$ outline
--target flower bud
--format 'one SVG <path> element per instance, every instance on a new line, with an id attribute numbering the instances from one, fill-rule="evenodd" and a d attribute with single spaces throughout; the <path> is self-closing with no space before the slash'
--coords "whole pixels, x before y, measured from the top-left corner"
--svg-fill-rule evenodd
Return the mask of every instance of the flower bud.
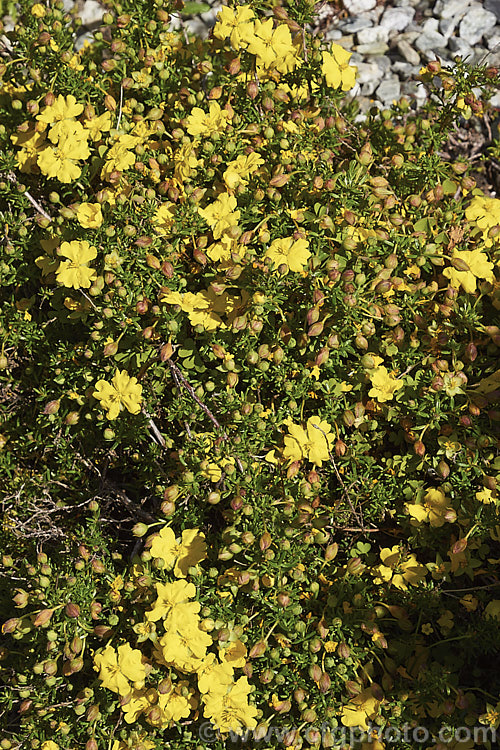
<path id="1" fill-rule="evenodd" d="M 66 605 L 65 610 L 65 612 L 68 617 L 73 618 L 78 618 L 80 615 L 80 607 L 76 603 L 70 602 Z"/>
<path id="2" fill-rule="evenodd" d="M 270 534 L 266 530 L 262 535 L 260 539 L 259 544 L 261 551 L 265 551 L 266 550 L 270 547 L 272 543 L 272 539 Z"/>
<path id="3" fill-rule="evenodd" d="M 34 619 L 33 623 L 35 627 L 39 627 L 47 624 L 50 620 L 54 611 L 53 609 L 42 609 Z"/>
<path id="4" fill-rule="evenodd" d="M 258 94 L 259 91 L 259 87 L 257 82 L 253 80 L 251 80 L 247 85 L 247 94 L 251 100 L 254 100 Z"/>
<path id="5" fill-rule="evenodd" d="M 254 645 L 249 652 L 248 656 L 250 660 L 251 659 L 256 658 L 262 655 L 266 651 L 267 647 L 267 642 L 262 640 L 254 644 Z"/>
<path id="6" fill-rule="evenodd" d="M 313 681 L 317 683 L 320 679 L 322 675 L 322 671 L 320 666 L 317 664 L 312 664 L 309 668 L 308 673 L 309 671 L 309 675 Z"/>

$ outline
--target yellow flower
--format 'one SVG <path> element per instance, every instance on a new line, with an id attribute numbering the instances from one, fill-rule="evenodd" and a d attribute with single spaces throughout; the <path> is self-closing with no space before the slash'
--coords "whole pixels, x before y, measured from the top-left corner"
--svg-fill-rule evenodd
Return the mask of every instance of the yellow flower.
<path id="1" fill-rule="evenodd" d="M 281 266 L 286 266 L 285 274 L 290 270 L 293 272 L 302 272 L 311 254 L 309 250 L 309 244 L 307 240 L 302 238 L 294 241 L 293 237 L 279 238 L 274 240 L 266 251 L 264 257 L 271 260 L 274 268 L 278 268 Z"/>
<path id="2" fill-rule="evenodd" d="M 82 227 L 87 228 L 98 228 L 102 225 L 103 221 L 101 206 L 99 203 L 81 203 L 77 209 L 76 213 L 77 219 Z"/>
<path id="3" fill-rule="evenodd" d="M 303 460 L 308 460 L 321 467 L 323 461 L 329 460 L 329 449 L 333 443 L 333 435 L 331 435 L 331 427 L 326 421 L 321 421 L 319 416 L 311 416 L 307 422 L 306 429 L 299 425 L 294 424 L 289 420 L 286 422 L 290 435 L 285 437 L 284 441 L 285 445 L 283 452 L 283 457 L 293 462 Z"/>
<path id="4" fill-rule="evenodd" d="M 380 702 L 374 697 L 369 687 L 350 700 L 349 704 L 345 705 L 342 709 L 341 721 L 344 726 L 353 727 L 360 727 L 364 729 L 368 729 L 367 719 L 374 719 L 379 712 Z"/>
<path id="5" fill-rule="evenodd" d="M 243 5 L 238 7 L 234 10 L 224 5 L 217 15 L 217 20 L 213 30 L 213 35 L 217 38 L 223 40 L 229 37 L 231 45 L 235 51 L 244 45 L 245 47 L 248 40 L 253 33 L 253 24 L 254 14 L 252 9 L 247 6 Z"/>
<path id="6" fill-rule="evenodd" d="M 234 671 L 232 666 L 229 662 L 218 663 L 214 654 L 209 653 L 197 671 L 198 679 L 198 688 L 201 694 L 210 693 L 226 693 L 228 688 L 233 682 Z"/>
<path id="7" fill-rule="evenodd" d="M 124 719 L 127 724 L 135 723 L 139 718 L 141 714 L 145 713 L 156 703 L 158 696 L 157 691 L 151 688 L 149 689 L 135 689 L 126 696 L 126 702 L 121 702 L 121 707 L 124 714 Z M 126 750 L 131 749 L 127 746 Z"/>
<path id="8" fill-rule="evenodd" d="M 272 18 L 263 21 L 257 20 L 254 24 L 253 35 L 248 38 L 248 51 L 257 57 L 256 64 L 265 68 L 269 68 L 295 53 L 289 28 L 286 24 L 280 24 L 274 29 L 274 23 Z"/>
<path id="9" fill-rule="evenodd" d="M 369 376 L 372 386 L 368 394 L 370 397 L 375 398 L 380 402 L 384 402 L 392 400 L 395 392 L 403 386 L 403 381 L 398 379 L 391 373 L 390 374 L 385 366 L 380 365 L 369 371 Z"/>
<path id="10" fill-rule="evenodd" d="M 38 154 L 37 164 L 44 175 L 57 179 L 63 183 L 69 183 L 79 178 L 81 174 L 81 168 L 76 162 L 88 159 L 90 152 L 86 139 L 81 137 L 85 132 L 80 124 L 81 130 L 70 129 L 62 127 L 57 138 L 57 145 L 48 145 Z M 48 135 L 52 141 L 53 128 Z"/>
<path id="11" fill-rule="evenodd" d="M 456 514 L 453 508 L 449 505 L 450 500 L 440 488 L 427 490 L 422 504 L 409 504 L 406 506 L 411 516 L 420 522 L 425 521 L 429 522 L 432 527 L 442 527 L 446 521 L 453 522 L 456 518 Z"/>
<path id="12" fill-rule="evenodd" d="M 86 241 L 73 241 L 69 242 L 63 242 L 60 247 L 58 254 L 64 256 L 68 260 L 61 261 L 58 267 L 56 274 L 57 281 L 67 287 L 78 289 L 81 288 L 89 288 L 91 284 L 97 277 L 96 271 L 88 267 L 88 263 L 97 257 L 97 250 Z"/>
<path id="13" fill-rule="evenodd" d="M 174 173 L 175 178 L 181 184 L 191 176 L 196 168 L 201 163 L 197 158 L 195 148 L 191 142 L 184 142 L 180 147 L 175 150 L 174 155 L 174 164 L 175 162 Z"/>
<path id="14" fill-rule="evenodd" d="M 235 197 L 226 192 L 219 194 L 216 200 L 205 208 L 198 208 L 198 212 L 211 228 L 214 239 L 220 238 L 225 231 L 237 225 L 240 216 L 240 212 L 237 208 L 237 201 Z"/>
<path id="15" fill-rule="evenodd" d="M 151 221 L 162 233 L 164 235 L 168 233 L 175 221 L 175 203 L 167 202 L 160 205 Z"/>
<path id="16" fill-rule="evenodd" d="M 443 270 L 443 275 L 449 279 L 452 286 L 458 290 L 461 286 L 467 294 L 476 292 L 476 279 L 478 278 L 493 282 L 495 279 L 493 272 L 494 265 L 488 259 L 487 255 L 478 248 L 471 251 L 454 251 L 452 258 L 465 263 L 469 270 L 458 270 L 453 267 L 448 267 Z"/>
<path id="17" fill-rule="evenodd" d="M 204 717 L 210 718 L 215 727 L 222 733 L 226 733 L 230 731 L 237 733 L 246 728 L 253 729 L 257 725 L 256 716 L 258 710 L 247 702 L 251 689 L 246 677 L 241 677 L 229 687 L 223 695 L 220 691 L 209 692 L 203 696 L 204 707 Z"/>
<path id="18" fill-rule="evenodd" d="M 180 542 L 177 540 L 173 531 L 170 527 L 164 527 L 159 534 L 154 537 L 150 549 L 151 555 L 155 558 L 163 560 L 167 570 L 173 569 L 174 575 L 180 578 L 185 578 L 189 567 L 193 567 L 206 558 L 206 550 L 205 535 L 197 529 L 193 529 L 183 530 Z"/>
<path id="19" fill-rule="evenodd" d="M 36 118 L 36 119 L 45 124 L 50 124 L 68 119 L 76 118 L 83 112 L 84 106 L 77 102 L 76 98 L 71 94 L 66 97 L 62 95 L 58 95 L 53 104 L 46 106 Z"/>
<path id="20" fill-rule="evenodd" d="M 189 602 L 196 594 L 196 589 L 193 583 L 182 580 L 167 584 L 157 583 L 156 585 L 157 599 L 152 609 L 146 613 L 146 618 L 151 622 L 156 622 L 162 618 L 165 622 L 165 627 L 168 627 L 171 621 L 175 619 L 183 618 L 189 621 L 196 617 L 201 607 L 199 602 Z"/>
<path id="21" fill-rule="evenodd" d="M 142 400 L 142 387 L 137 381 L 136 377 L 130 377 L 126 370 L 116 372 L 110 384 L 104 380 L 99 380 L 96 384 L 93 396 L 100 401 L 102 407 L 108 410 L 106 415 L 109 420 L 113 420 L 117 418 L 121 410 L 125 407 L 131 414 L 139 414 Z"/>
<path id="22" fill-rule="evenodd" d="M 165 664 L 174 666 L 178 669 L 185 672 L 194 672 L 198 670 L 206 656 L 207 648 L 213 644 L 212 637 L 199 628 L 199 617 L 189 620 L 185 618 L 172 620 L 165 635 L 159 640 L 159 644 Z"/>
<path id="23" fill-rule="evenodd" d="M 248 154 L 242 154 L 235 159 L 229 162 L 223 176 L 224 181 L 228 189 L 233 190 L 239 185 L 244 185 L 248 182 L 248 178 L 259 169 L 260 166 L 264 164 L 264 159 L 255 152 Z"/>
<path id="24" fill-rule="evenodd" d="M 239 639 L 228 644 L 226 648 L 219 648 L 219 658 L 234 668 L 243 668 L 246 663 L 247 648 Z"/>
<path id="25" fill-rule="evenodd" d="M 216 132 L 221 132 L 226 128 L 227 122 L 230 116 L 228 111 L 221 108 L 217 101 L 210 101 L 209 106 L 209 112 L 207 113 L 199 107 L 194 107 L 191 112 L 186 121 L 186 128 L 188 133 L 193 136 L 209 136 Z"/>
<path id="26" fill-rule="evenodd" d="M 500 622 L 500 600 L 491 600 L 486 606 L 484 612 L 485 617 L 493 618 Z"/>
<path id="27" fill-rule="evenodd" d="M 407 590 L 407 584 L 416 585 L 426 577 L 427 571 L 426 567 L 418 563 L 414 554 L 405 555 L 400 547 L 397 545 L 391 548 L 385 548 L 381 550 L 380 557 L 382 564 L 374 567 L 372 571 L 376 576 L 374 580 L 375 584 L 380 584 L 384 582 L 390 582 L 397 588 L 401 590 Z"/>
<path id="28" fill-rule="evenodd" d="M 194 294 L 189 292 L 183 295 L 178 292 L 169 292 L 162 296 L 162 300 L 170 304 L 175 304 L 180 305 L 181 309 L 188 314 L 190 322 L 193 326 L 198 325 L 202 325 L 205 330 L 211 331 L 223 325 L 222 319 L 218 313 L 226 311 L 226 305 L 227 299 L 226 295 L 216 296 L 212 289 L 206 292 L 201 292 Z"/>
<path id="29" fill-rule="evenodd" d="M 476 499 L 480 501 L 481 503 L 486 504 L 496 503 L 497 493 L 496 491 L 485 487 L 480 491 L 476 492 Z"/>
<path id="30" fill-rule="evenodd" d="M 108 179 L 112 172 L 116 171 L 120 172 L 125 171 L 134 165 L 136 161 L 136 156 L 132 149 L 140 143 L 141 139 L 127 134 L 123 134 L 118 137 L 109 150 L 105 154 L 106 160 L 101 171 L 101 178 Z"/>
<path id="31" fill-rule="evenodd" d="M 192 710 L 196 710 L 198 702 L 195 696 L 194 691 L 190 686 L 187 680 L 180 680 L 172 690 L 167 693 L 158 695 L 158 706 L 162 712 L 162 724 L 173 722 L 177 722 L 188 717 Z"/>
<path id="32" fill-rule="evenodd" d="M 111 128 L 111 112 L 107 111 L 99 116 L 94 116 L 88 119 L 84 120 L 84 128 L 87 130 L 92 141 L 99 141 L 103 132 L 108 132 Z"/>
<path id="33" fill-rule="evenodd" d="M 349 66 L 348 63 L 352 53 L 348 52 L 338 44 L 332 44 L 330 52 L 326 51 L 322 53 L 323 60 L 322 65 L 322 72 L 325 78 L 326 83 L 329 87 L 336 88 L 340 86 L 342 91 L 350 90 L 354 86 L 356 77 L 357 68 L 354 66 Z"/>
<path id="34" fill-rule="evenodd" d="M 488 236 L 490 230 L 494 227 L 500 224 L 500 199 L 481 196 L 475 196 L 466 210 L 465 215 L 468 221 L 475 222 L 483 233 L 483 240 L 487 248 L 491 247 L 494 242 L 500 242 L 500 234 L 494 239 Z"/>
<path id="35" fill-rule="evenodd" d="M 30 128 L 28 131 L 16 133 L 10 136 L 11 140 L 14 144 L 20 147 L 20 151 L 16 152 L 16 160 L 22 173 L 31 173 L 38 170 L 37 160 L 41 151 L 45 146 L 45 133 L 37 133 L 34 128 Z"/>
<path id="36" fill-rule="evenodd" d="M 94 667 L 100 671 L 99 677 L 104 687 L 123 696 L 127 695 L 131 691 L 131 687 L 130 683 L 143 683 L 146 676 L 146 669 L 141 651 L 137 649 L 132 649 L 128 643 L 119 646 L 117 652 L 110 644 L 101 652 L 94 656 Z"/>

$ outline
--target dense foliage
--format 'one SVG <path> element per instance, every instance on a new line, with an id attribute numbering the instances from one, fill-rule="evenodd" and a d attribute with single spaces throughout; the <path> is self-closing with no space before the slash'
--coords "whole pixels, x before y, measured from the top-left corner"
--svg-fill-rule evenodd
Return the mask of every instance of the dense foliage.
<path id="1" fill-rule="evenodd" d="M 1 672 L 2 748 L 142 750 L 231 746 L 346 747 L 339 730 L 354 730 L 361 748 L 492 748 L 491 731 L 500 725 L 500 680 L 491 663 L 500 646 L 498 449 L 500 200 L 478 190 L 466 159 L 445 160 L 443 146 L 459 121 L 479 122 L 488 110 L 488 92 L 500 83 L 497 69 L 430 63 L 420 72 L 430 103 L 419 113 L 405 99 L 358 119 L 355 100 L 344 101 L 356 78 L 348 53 L 309 34 L 314 7 L 306 0 L 279 6 L 259 1 L 224 7 L 207 42 L 188 36 L 181 2 L 110 2 L 94 41 L 74 50 L 81 21 L 58 1 L 44 5 L 20 0 L 14 29 L 5 33 L 0 75 L 0 215 L 4 239 L 0 264 L 0 470 L 4 478 L 1 598 L 4 614 Z M 496 140 L 484 157 L 500 155 Z M 470 740 L 464 730 L 486 730 Z"/>

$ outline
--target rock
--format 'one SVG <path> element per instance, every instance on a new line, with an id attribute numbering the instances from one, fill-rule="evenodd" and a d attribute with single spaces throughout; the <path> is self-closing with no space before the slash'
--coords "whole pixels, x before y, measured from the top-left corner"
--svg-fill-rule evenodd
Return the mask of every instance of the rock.
<path id="1" fill-rule="evenodd" d="M 493 107 L 497 108 L 500 108 L 500 92 L 496 94 L 490 99 L 490 103 Z"/>
<path id="2" fill-rule="evenodd" d="M 364 12 L 368 11 L 372 9 L 376 6 L 376 0 L 344 0 L 343 4 L 345 8 L 350 15 L 356 16 Z"/>
<path id="3" fill-rule="evenodd" d="M 421 34 L 416 41 L 416 47 L 423 52 L 431 52 L 444 49 L 446 46 L 446 40 L 444 36 L 438 32 L 434 31 L 429 31 Z"/>
<path id="4" fill-rule="evenodd" d="M 78 12 L 78 16 L 81 18 L 83 26 L 89 27 L 95 25 L 100 24 L 105 10 L 96 0 L 85 0 Z"/>
<path id="5" fill-rule="evenodd" d="M 436 18 L 432 17 L 427 19 L 424 23 L 421 28 L 421 33 L 433 33 L 438 32 L 439 20 Z"/>
<path id="6" fill-rule="evenodd" d="M 401 79 L 405 80 L 409 80 L 413 76 L 418 74 L 420 69 L 419 65 L 413 65 L 408 62 L 396 61 L 392 66 L 392 71 L 398 74 Z"/>
<path id="7" fill-rule="evenodd" d="M 417 39 L 421 32 L 420 30 L 408 30 L 398 35 L 398 41 L 405 41 L 411 44 Z"/>
<path id="8" fill-rule="evenodd" d="M 356 48 L 359 54 L 364 55 L 370 56 L 383 55 L 387 52 L 389 48 L 387 44 L 383 42 L 374 42 L 371 44 L 358 45 Z"/>
<path id="9" fill-rule="evenodd" d="M 361 62 L 356 66 L 358 67 L 357 80 L 360 84 L 366 84 L 374 80 L 375 84 L 374 88 L 380 83 L 380 79 L 383 72 L 382 70 L 376 62 L 372 61 L 373 62 Z"/>
<path id="10" fill-rule="evenodd" d="M 385 78 L 390 72 L 392 67 L 392 61 L 388 56 L 384 55 L 377 57 L 376 63 L 379 67 L 383 73 Z M 380 78 L 379 81 L 380 83 Z"/>
<path id="11" fill-rule="evenodd" d="M 498 20 L 500 21 L 500 0 L 486 0 L 485 5 L 485 9 L 488 11 L 493 12 Z"/>
<path id="12" fill-rule="evenodd" d="M 324 37 L 326 41 L 336 41 L 342 38 L 343 34 L 341 30 L 339 29 L 331 28 L 324 32 Z"/>
<path id="13" fill-rule="evenodd" d="M 459 33 L 460 37 L 471 45 L 477 44 L 481 39 L 485 32 L 493 28 L 496 23 L 496 17 L 494 13 L 486 10 L 478 3 L 474 3 L 463 18 L 459 27 Z"/>
<path id="14" fill-rule="evenodd" d="M 470 63 L 474 57 L 474 51 L 472 47 L 464 40 L 460 38 L 454 37 L 450 39 L 449 46 L 452 51 L 463 59 L 468 58 Z"/>
<path id="15" fill-rule="evenodd" d="M 416 99 L 418 104 L 422 104 L 426 100 L 427 96 L 426 92 L 422 84 L 416 81 L 404 81 L 401 85 L 402 93 L 410 98 Z"/>
<path id="16" fill-rule="evenodd" d="M 434 10 L 443 20 L 457 16 L 463 16 L 471 2 L 471 0 L 446 0 L 440 3 L 441 8 L 439 8 L 437 3 Z"/>
<path id="17" fill-rule="evenodd" d="M 344 32 L 345 32 L 354 34 L 373 25 L 373 22 L 365 16 L 364 16 L 353 19 L 341 27 Z"/>
<path id="18" fill-rule="evenodd" d="M 342 36 L 338 38 L 338 43 L 343 47 L 346 49 L 351 50 L 354 44 L 354 36 L 352 35 L 342 35 Z"/>
<path id="19" fill-rule="evenodd" d="M 488 49 L 492 51 L 496 49 L 500 49 L 500 32 L 495 32 L 495 34 L 487 38 L 486 42 Z"/>
<path id="20" fill-rule="evenodd" d="M 365 45 L 370 45 L 374 43 L 383 43 L 387 42 L 389 33 L 387 29 L 382 28 L 378 27 L 370 27 L 359 31 L 357 35 L 358 44 Z"/>
<path id="21" fill-rule="evenodd" d="M 95 41 L 94 38 L 93 31 L 88 30 L 83 33 L 77 35 L 75 42 L 75 50 L 80 51 L 87 41 L 90 45 Z"/>
<path id="22" fill-rule="evenodd" d="M 406 5 L 405 7 L 393 8 L 387 8 L 384 13 L 380 21 L 380 27 L 385 28 L 394 33 L 404 30 L 413 20 L 415 13 L 415 9 Z"/>
<path id="23" fill-rule="evenodd" d="M 455 16 L 449 19 L 441 19 L 439 22 L 439 32 L 442 33 L 447 40 L 450 38 L 458 24 L 459 20 L 459 16 Z"/>
<path id="24" fill-rule="evenodd" d="M 420 56 L 416 50 L 406 41 L 402 38 L 397 44 L 397 48 L 402 57 L 411 65 L 418 65 L 420 62 Z"/>
<path id="25" fill-rule="evenodd" d="M 382 81 L 376 90 L 377 97 L 383 102 L 390 104 L 394 101 L 399 99 L 401 95 L 401 85 L 397 76 L 393 76 Z"/>

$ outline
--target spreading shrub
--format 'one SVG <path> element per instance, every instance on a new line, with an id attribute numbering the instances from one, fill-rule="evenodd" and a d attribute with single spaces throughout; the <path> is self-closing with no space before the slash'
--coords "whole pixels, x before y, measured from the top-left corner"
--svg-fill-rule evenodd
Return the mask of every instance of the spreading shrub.
<path id="1" fill-rule="evenodd" d="M 500 722 L 499 678 L 491 663 L 500 646 L 498 450 L 500 200 L 478 189 L 467 158 L 447 159 L 444 146 L 458 123 L 479 127 L 499 78 L 497 69 L 430 62 L 419 75 L 430 96 L 422 112 L 405 99 L 359 118 L 355 99 L 344 99 L 356 82 L 349 53 L 310 34 L 314 6 L 306 0 L 282 6 L 261 2 L 224 5 L 206 42 L 186 32 L 182 2 L 108 2 L 101 27 L 76 51 L 75 40 L 81 21 L 58 1 L 45 4 L 20 1 L 13 30 L 4 32 L 0 98 L 0 203 L 2 227 L 0 466 L 4 478 L 2 587 L 5 644 L 1 647 L 3 748 L 146 750 L 260 743 L 259 747 L 341 747 L 339 727 L 379 731 L 359 738 L 358 748 L 471 748 L 479 745 L 454 729 L 496 729 Z M 483 157 L 499 157 L 500 144 L 493 140 Z M 428 735 L 403 735 L 417 726 Z"/>

